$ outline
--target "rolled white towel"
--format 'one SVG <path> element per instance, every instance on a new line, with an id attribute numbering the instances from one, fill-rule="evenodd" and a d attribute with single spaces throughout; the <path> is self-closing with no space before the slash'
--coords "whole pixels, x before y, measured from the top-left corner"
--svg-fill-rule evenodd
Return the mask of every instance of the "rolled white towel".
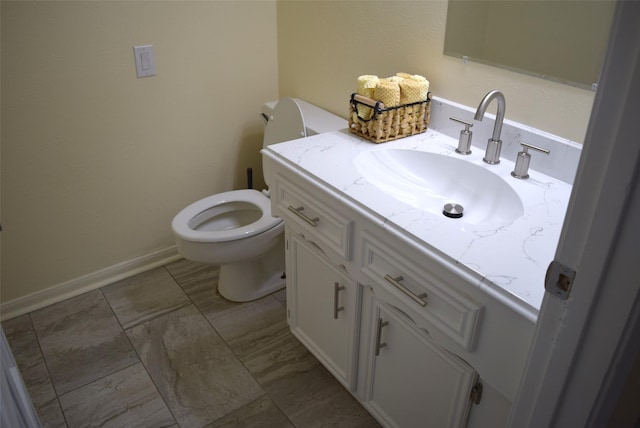
<path id="1" fill-rule="evenodd" d="M 422 81 L 411 79 L 405 79 L 399 83 L 400 89 L 400 104 L 408 104 L 412 103 L 425 101 L 427 99 L 428 89 L 428 81 Z"/>
<path id="2" fill-rule="evenodd" d="M 373 99 L 375 89 L 379 81 L 378 76 L 374 75 L 363 75 L 358 77 L 357 82 L 357 93 L 366 97 Z M 371 118 L 373 114 L 373 109 L 369 107 L 362 105 L 357 105 L 357 111 L 359 116 L 363 119 L 367 120 Z"/>
<path id="3" fill-rule="evenodd" d="M 378 76 L 372 75 L 363 75 L 358 77 L 357 82 L 358 84 L 357 89 L 357 93 L 372 99 L 373 94 L 379 80 Z"/>
<path id="4" fill-rule="evenodd" d="M 384 79 L 379 81 L 375 89 L 373 99 L 380 101 L 385 104 L 386 107 L 392 107 L 400 105 L 400 88 L 398 82 L 397 82 Z"/>

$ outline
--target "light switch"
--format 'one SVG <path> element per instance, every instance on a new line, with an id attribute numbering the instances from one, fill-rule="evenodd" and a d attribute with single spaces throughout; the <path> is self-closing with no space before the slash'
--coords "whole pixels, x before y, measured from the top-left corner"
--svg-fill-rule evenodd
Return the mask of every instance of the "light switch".
<path id="1" fill-rule="evenodd" d="M 151 67 L 149 53 L 143 51 L 141 54 L 141 66 L 143 71 L 149 71 Z"/>
<path id="2" fill-rule="evenodd" d="M 152 45 L 145 45 L 143 46 L 133 46 L 137 75 L 138 78 L 145 77 L 156 76 L 155 62 Z"/>

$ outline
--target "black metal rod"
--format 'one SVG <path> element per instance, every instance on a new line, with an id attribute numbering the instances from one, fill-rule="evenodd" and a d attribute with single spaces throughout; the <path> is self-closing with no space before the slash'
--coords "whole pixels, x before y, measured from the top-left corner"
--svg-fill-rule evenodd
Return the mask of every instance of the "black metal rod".
<path id="1" fill-rule="evenodd" d="M 247 188 L 249 189 L 253 189 L 253 173 L 252 168 L 248 167 L 246 171 L 247 175 Z"/>

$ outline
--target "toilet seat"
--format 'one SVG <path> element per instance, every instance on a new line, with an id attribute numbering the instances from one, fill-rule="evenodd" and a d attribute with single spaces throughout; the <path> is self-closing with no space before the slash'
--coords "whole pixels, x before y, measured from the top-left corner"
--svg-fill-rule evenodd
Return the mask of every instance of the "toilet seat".
<path id="1" fill-rule="evenodd" d="M 219 193 L 199 200 L 186 207 L 174 217 L 172 224 L 175 233 L 182 239 L 193 242 L 226 242 L 250 237 L 265 232 L 281 223 L 282 219 L 270 216 L 270 199 L 257 190 L 251 189 L 245 189 Z M 238 204 L 246 205 L 257 210 L 261 214 L 257 220 L 243 226 L 220 230 L 197 230 L 197 226 L 204 223 L 222 213 L 235 211 Z M 202 216 L 196 220 L 198 225 L 191 225 L 197 216 Z"/>

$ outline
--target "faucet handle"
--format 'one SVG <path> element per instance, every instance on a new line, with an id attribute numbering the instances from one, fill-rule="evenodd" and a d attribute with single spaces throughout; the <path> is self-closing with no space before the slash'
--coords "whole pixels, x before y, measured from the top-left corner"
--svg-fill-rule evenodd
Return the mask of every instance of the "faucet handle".
<path id="1" fill-rule="evenodd" d="M 461 130 L 459 138 L 458 146 L 455 151 L 460 154 L 465 155 L 471 154 L 472 152 L 470 149 L 472 137 L 472 131 L 470 131 L 470 127 L 474 124 L 454 117 L 450 117 L 450 119 L 461 124 L 465 126 L 465 129 Z"/>
<path id="2" fill-rule="evenodd" d="M 512 176 L 519 179 L 525 179 L 529 178 L 528 170 L 531 157 L 532 156 L 528 153 L 528 149 L 533 149 L 547 155 L 550 153 L 550 150 L 531 145 L 525 142 L 521 141 L 521 144 L 523 148 L 517 155 L 516 163 L 514 169 L 511 173 Z"/>

